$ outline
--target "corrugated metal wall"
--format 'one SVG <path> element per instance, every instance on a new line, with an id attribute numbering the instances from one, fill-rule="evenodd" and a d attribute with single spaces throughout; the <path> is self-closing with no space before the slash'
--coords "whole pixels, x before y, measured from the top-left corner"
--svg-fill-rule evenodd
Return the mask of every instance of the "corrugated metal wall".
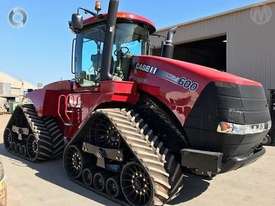
<path id="1" fill-rule="evenodd" d="M 258 7 L 221 16 L 216 17 L 193 23 L 180 26 L 175 37 L 175 44 L 179 44 L 219 36 L 223 34 L 227 34 L 227 71 L 241 76 L 261 82 L 265 88 L 269 97 L 268 89 L 275 89 L 275 3 L 271 3 L 262 7 Z M 152 41 L 154 45 L 160 45 L 160 40 L 154 37 Z M 166 30 L 158 32 L 161 34 L 166 34 Z M 255 19 L 255 14 L 257 18 Z"/>
<path id="2" fill-rule="evenodd" d="M 11 96 L 11 84 L 7 83 L 4 83 L 0 82 L 0 97 L 6 97 Z"/>

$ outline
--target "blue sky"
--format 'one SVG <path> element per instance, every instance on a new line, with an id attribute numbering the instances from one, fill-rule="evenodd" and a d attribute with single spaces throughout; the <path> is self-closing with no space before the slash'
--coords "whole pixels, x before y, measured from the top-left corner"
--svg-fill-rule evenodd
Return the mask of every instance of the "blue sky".
<path id="1" fill-rule="evenodd" d="M 0 3 L 0 70 L 35 84 L 38 82 L 47 83 L 63 79 L 71 79 L 70 68 L 71 42 L 74 36 L 68 28 L 68 21 L 77 7 L 81 6 L 88 8 L 93 9 L 94 5 L 94 0 L 50 0 L 46 1 L 28 0 L 1 0 Z M 191 1 L 177 0 L 120 0 L 120 10 L 132 12 L 145 16 L 155 22 L 157 27 L 159 28 L 203 17 L 257 2 L 260 0 L 195 0 Z M 25 9 L 28 14 L 28 19 L 27 23 L 23 28 L 19 29 L 12 28 L 8 22 L 8 14 L 14 7 L 20 7 Z M 107 8 L 108 0 L 102 0 L 102 6 L 105 11 Z"/>

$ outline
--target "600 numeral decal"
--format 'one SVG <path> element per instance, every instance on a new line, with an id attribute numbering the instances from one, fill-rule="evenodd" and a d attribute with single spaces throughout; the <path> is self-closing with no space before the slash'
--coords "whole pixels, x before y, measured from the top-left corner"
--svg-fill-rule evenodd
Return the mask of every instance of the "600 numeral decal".
<path id="1" fill-rule="evenodd" d="M 178 80 L 178 84 L 182 86 L 184 88 L 191 91 L 196 91 L 199 85 L 198 84 L 198 83 L 191 80 L 187 79 L 183 77 Z"/>

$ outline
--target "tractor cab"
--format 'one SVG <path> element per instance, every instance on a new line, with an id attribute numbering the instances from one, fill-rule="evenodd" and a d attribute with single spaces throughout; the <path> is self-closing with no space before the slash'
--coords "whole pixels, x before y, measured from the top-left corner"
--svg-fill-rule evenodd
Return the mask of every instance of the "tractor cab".
<path id="1" fill-rule="evenodd" d="M 76 37 L 73 43 L 72 70 L 75 75 L 76 82 L 80 84 L 81 87 L 89 87 L 98 85 L 100 81 L 107 80 L 118 80 L 116 81 L 128 80 L 130 66 L 132 57 L 135 56 L 148 55 L 150 51 L 149 37 L 155 30 L 153 23 L 149 20 L 143 17 L 134 14 L 122 12 L 118 12 L 114 18 L 110 12 L 113 8 L 109 9 L 109 14 L 95 14 L 89 11 L 87 12 L 94 15 L 93 16 L 84 20 L 80 14 L 74 14 L 70 23 L 71 29 L 76 33 Z M 111 21 L 113 25 L 109 25 Z"/>

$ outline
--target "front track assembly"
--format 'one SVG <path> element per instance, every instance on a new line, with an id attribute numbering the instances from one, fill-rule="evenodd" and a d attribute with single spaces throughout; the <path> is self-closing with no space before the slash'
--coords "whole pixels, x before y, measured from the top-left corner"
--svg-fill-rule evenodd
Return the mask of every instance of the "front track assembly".
<path id="1" fill-rule="evenodd" d="M 162 205 L 169 201 L 181 189 L 183 178 L 181 168 L 169 151 L 138 114 L 131 110 L 121 109 L 101 109 L 96 111 L 80 130 L 76 136 L 67 146 L 64 153 L 64 167 L 69 177 L 74 181 L 122 205 L 143 206 Z"/>
<path id="2" fill-rule="evenodd" d="M 63 136 L 55 120 L 49 117 L 45 118 L 40 118 L 37 114 L 33 105 L 29 104 L 17 106 L 4 132 L 4 144 L 7 151 L 15 155 L 30 161 L 34 162 L 39 161 L 43 161 L 60 157 L 63 152 L 64 146 L 64 141 Z"/>

